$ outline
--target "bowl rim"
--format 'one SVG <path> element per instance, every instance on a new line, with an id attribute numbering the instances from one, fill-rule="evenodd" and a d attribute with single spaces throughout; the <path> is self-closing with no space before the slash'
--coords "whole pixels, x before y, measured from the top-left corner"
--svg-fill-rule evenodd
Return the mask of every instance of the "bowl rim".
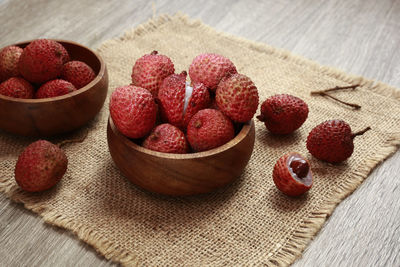
<path id="1" fill-rule="evenodd" d="M 32 104 L 39 103 L 44 103 L 57 101 L 61 101 L 68 98 L 73 97 L 80 94 L 85 92 L 92 88 L 94 85 L 101 81 L 105 74 L 106 70 L 106 66 L 103 60 L 100 55 L 88 47 L 73 41 L 66 40 L 60 39 L 55 39 L 45 38 L 51 40 L 62 43 L 66 43 L 84 48 L 84 49 L 88 50 L 95 55 L 95 57 L 99 60 L 100 64 L 100 68 L 98 73 L 94 79 L 90 83 L 79 89 L 73 92 L 60 96 L 48 98 L 36 99 L 27 99 L 17 98 L 6 96 L 0 94 L 0 99 L 1 99 L 13 102 L 22 103 Z M 35 39 L 16 43 L 5 46 L 5 47 L 10 46 L 19 46 L 30 43 L 33 41 L 39 39 Z"/>
<path id="2" fill-rule="evenodd" d="M 203 158 L 215 155 L 225 151 L 235 146 L 239 143 L 250 134 L 252 127 L 255 127 L 253 119 L 244 123 L 243 124 L 242 128 L 236 136 L 228 142 L 221 146 L 206 151 L 190 153 L 180 154 L 168 153 L 160 152 L 148 149 L 136 144 L 127 137 L 122 134 L 116 127 L 110 115 L 107 123 L 115 135 L 117 135 L 122 142 L 129 147 L 134 150 L 148 155 L 165 159 L 178 159 L 187 160 Z"/>

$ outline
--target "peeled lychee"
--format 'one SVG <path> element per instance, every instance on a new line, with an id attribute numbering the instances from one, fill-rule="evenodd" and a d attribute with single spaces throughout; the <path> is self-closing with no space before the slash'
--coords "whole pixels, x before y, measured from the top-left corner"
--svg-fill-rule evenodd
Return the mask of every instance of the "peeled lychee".
<path id="1" fill-rule="evenodd" d="M 307 138 L 307 148 L 312 155 L 318 159 L 331 163 L 338 163 L 344 161 L 352 155 L 354 148 L 353 140 L 355 136 L 362 135 L 371 128 L 369 127 L 357 133 L 352 133 L 352 131 L 349 124 L 342 120 L 328 120 L 318 125 L 312 129 Z"/>
<path id="2" fill-rule="evenodd" d="M 191 119 L 188 125 L 187 130 L 187 138 L 191 147 L 195 151 L 203 151 L 218 147 L 230 141 L 235 136 L 233 124 L 229 118 L 224 115 L 221 111 L 213 109 L 203 109 L 196 113 Z"/>
<path id="3" fill-rule="evenodd" d="M 270 97 L 262 103 L 261 108 L 261 114 L 257 118 L 264 123 L 267 129 L 271 132 L 275 134 L 287 134 L 291 133 L 300 128 L 307 118 L 309 110 L 307 104 L 301 99 L 297 97 L 291 95 L 285 94 L 279 94 Z"/>
<path id="4" fill-rule="evenodd" d="M 163 55 L 159 55 L 157 51 L 153 51 L 151 54 L 147 54 L 138 59 L 135 63 L 132 70 L 132 85 L 144 88 L 150 91 L 153 97 L 157 97 L 159 88 L 163 80 L 168 76 L 174 73 L 174 65 L 169 57 Z"/>
<path id="5" fill-rule="evenodd" d="M 23 49 L 18 65 L 20 72 L 25 79 L 33 83 L 42 83 L 57 78 L 61 74 L 64 63 L 69 59 L 68 53 L 64 47 L 59 43 L 53 40 L 43 39 L 39 39 L 33 41 Z"/>
<path id="6" fill-rule="evenodd" d="M 164 120 L 182 129 L 185 129 L 193 115 L 202 109 L 207 108 L 210 104 L 210 96 L 207 88 L 202 83 L 195 83 L 191 85 L 186 81 L 187 74 L 184 70 L 181 74 L 173 74 L 164 79 L 163 83 L 161 84 L 158 96 L 160 106 L 161 116 Z"/>
<path id="7" fill-rule="evenodd" d="M 149 91 L 143 88 L 130 85 L 124 86 L 118 88 L 112 93 L 110 103 L 110 114 L 115 125 L 122 134 L 130 138 L 141 138 L 148 134 L 152 129 L 156 122 L 157 108 L 154 99 Z"/>
<path id="8" fill-rule="evenodd" d="M 237 73 L 235 65 L 227 58 L 221 55 L 216 54 L 212 53 L 206 53 L 198 55 L 194 58 L 189 68 L 189 74 L 192 82 L 202 83 L 212 91 L 216 92 L 215 91 L 219 83 L 223 78 L 229 74 L 233 74 Z"/>
<path id="9" fill-rule="evenodd" d="M 0 82 L 4 81 L 12 77 L 16 77 L 21 75 L 20 74 L 18 68 L 18 63 L 21 53 L 22 55 L 23 50 L 22 48 L 15 46 L 10 46 L 3 48 L 0 52 Z"/>
<path id="10" fill-rule="evenodd" d="M 310 164 L 307 159 L 300 154 L 296 152 L 291 152 L 281 157 L 276 163 L 273 170 L 273 180 L 276 186 L 280 191 L 289 196 L 299 196 L 303 194 L 309 190 L 312 186 L 313 180 L 311 171 Z"/>
<path id="11" fill-rule="evenodd" d="M 242 74 L 234 74 L 226 76 L 219 84 L 216 93 L 216 102 L 219 109 L 227 116 L 233 121 L 243 123 L 251 120 L 254 115 L 256 111 L 258 106 L 259 100 L 258 92 L 256 87 L 249 77 Z"/>
<path id="12" fill-rule="evenodd" d="M 40 140 L 28 145 L 19 156 L 15 169 L 15 179 L 17 183 L 23 190 L 31 192 L 38 192 L 46 190 L 56 185 L 64 175 L 67 169 L 68 160 L 64 152 L 57 146 L 45 140 Z"/>
<path id="13" fill-rule="evenodd" d="M 32 85 L 28 82 L 22 78 L 18 77 L 12 77 L 5 81 L 0 84 L 0 94 L 3 95 L 16 98 L 30 99 L 34 97 L 34 89 Z"/>
<path id="14" fill-rule="evenodd" d="M 156 151 L 168 153 L 179 153 L 177 154 L 187 153 L 189 150 L 189 146 L 187 142 L 186 138 L 183 132 L 179 128 L 167 123 L 159 125 L 153 129 L 151 133 L 144 141 L 142 145 L 146 148 Z"/>
<path id="15" fill-rule="evenodd" d="M 60 79 L 55 79 L 57 80 L 52 80 L 42 85 L 37 91 L 35 95 L 36 98 L 46 98 L 55 97 L 67 94 L 77 90 L 76 89 L 75 86 L 71 83 L 67 81 Z"/>
<path id="16" fill-rule="evenodd" d="M 76 88 L 77 89 L 79 89 L 90 83 L 96 76 L 92 68 L 85 63 L 81 61 L 71 61 L 65 64 L 64 63 L 63 69 L 61 74 L 61 78 L 72 83 Z"/>

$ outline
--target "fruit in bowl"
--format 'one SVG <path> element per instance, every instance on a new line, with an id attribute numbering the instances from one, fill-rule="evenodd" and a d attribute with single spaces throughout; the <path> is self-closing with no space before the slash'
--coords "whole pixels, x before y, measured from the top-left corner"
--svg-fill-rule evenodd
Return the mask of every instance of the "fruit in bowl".
<path id="1" fill-rule="evenodd" d="M 143 57 L 139 58 L 134 65 L 132 77 L 140 77 L 142 81 L 155 81 L 149 89 L 138 86 L 137 78 L 133 84 L 116 88 L 112 94 L 109 107 L 110 115 L 107 131 L 109 150 L 116 165 L 127 178 L 140 187 L 153 192 L 170 195 L 190 195 L 209 192 L 228 184 L 241 175 L 250 158 L 254 146 L 255 132 L 253 117 L 258 107 L 258 94 L 257 89 L 249 77 L 238 73 L 232 62 L 222 56 L 213 54 L 211 58 L 215 60 L 207 65 L 207 59 L 211 54 L 204 54 L 196 57 L 189 69 L 191 82 L 185 70 L 179 74 L 172 73 L 163 78 L 146 76 L 149 69 L 158 69 L 157 73 L 163 73 L 160 69 L 160 60 L 167 62 L 167 70 L 171 71 L 171 59 L 154 51 L 151 55 L 159 55 L 163 58 L 146 56 L 145 67 L 140 68 L 137 66 L 144 66 Z M 213 73 L 203 69 L 208 67 L 218 70 Z"/>
<path id="2" fill-rule="evenodd" d="M 6 46 L 0 52 L 0 129 L 15 134 L 29 136 L 48 136 L 68 132 L 83 126 L 97 114 L 103 106 L 108 91 L 108 77 L 106 67 L 102 59 L 94 52 L 85 46 L 69 41 L 59 40 L 40 39 Z"/>

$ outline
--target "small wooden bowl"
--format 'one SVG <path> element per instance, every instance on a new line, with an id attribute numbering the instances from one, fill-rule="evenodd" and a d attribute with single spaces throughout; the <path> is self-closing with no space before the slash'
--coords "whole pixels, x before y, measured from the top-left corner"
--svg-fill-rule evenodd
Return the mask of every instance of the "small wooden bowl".
<path id="1" fill-rule="evenodd" d="M 253 120 L 244 125 L 238 134 L 232 140 L 220 147 L 207 151 L 195 153 L 183 154 L 174 154 L 158 152 L 150 150 L 138 145 L 120 133 L 117 129 L 110 116 L 108 123 L 107 135 L 109 150 L 116 165 L 129 180 L 138 186 L 152 192 L 176 196 L 191 195 L 209 192 L 226 185 L 230 183 L 241 175 L 251 156 L 253 150 L 255 137 L 255 129 Z"/>
<path id="2" fill-rule="evenodd" d="M 77 60 L 82 61 L 89 65 L 97 75 L 94 80 L 84 87 L 72 93 L 58 97 L 43 99 L 18 99 L 0 95 L 0 129 L 14 134 L 28 136 L 50 136 L 71 131 L 84 125 L 90 120 L 99 112 L 103 105 L 107 95 L 108 85 L 108 76 L 105 63 L 97 54 L 85 46 L 69 41 L 59 40 L 55 40 L 63 45 L 67 50 L 70 56 L 71 60 Z M 31 41 L 15 44 L 15 45 L 23 48 L 28 45 Z"/>

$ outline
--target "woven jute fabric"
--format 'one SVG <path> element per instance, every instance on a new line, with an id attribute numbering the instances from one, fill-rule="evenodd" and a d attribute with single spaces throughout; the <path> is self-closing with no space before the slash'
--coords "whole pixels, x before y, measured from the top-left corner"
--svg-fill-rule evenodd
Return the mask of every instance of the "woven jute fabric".
<path id="1" fill-rule="evenodd" d="M 268 133 L 262 122 L 256 122 L 256 139 L 253 154 L 242 176 L 232 184 L 215 192 L 198 196 L 173 198 L 149 193 L 137 188 L 124 178 L 111 159 L 107 146 L 106 127 L 108 115 L 108 100 L 99 115 L 86 127 L 69 135 L 50 140 L 54 142 L 83 135 L 85 130 L 89 129 L 89 134 L 83 143 L 69 145 L 64 148 L 69 160 L 68 170 L 62 181 L 56 188 L 40 194 L 30 194 L 22 192 L 15 183 L 13 172 L 18 155 L 33 139 L 12 136 L 1 131 L 0 138 L 0 188 L 6 195 L 42 216 L 45 222 L 70 230 L 106 257 L 124 265 L 159 266 L 245 266 L 251 265 L 282 266 L 291 264 L 301 253 L 322 226 L 337 204 L 356 189 L 376 165 L 395 152 L 400 142 L 400 91 L 390 86 L 361 77 L 353 76 L 293 55 L 286 51 L 218 32 L 199 21 L 190 19 L 183 15 L 157 17 L 127 33 L 121 38 L 105 42 L 98 50 L 108 66 L 110 81 L 110 94 L 116 87 L 129 84 L 132 66 L 137 58 L 154 50 L 171 57 L 177 73 L 187 70 L 193 58 L 200 53 L 212 52 L 224 55 L 234 62 L 239 72 L 251 77 L 258 89 L 261 101 L 276 93 L 287 93 L 300 97 L 308 103 L 310 111 L 308 119 L 302 127 L 293 134 L 285 136 L 275 136 Z M 355 132 L 371 125 L 372 130 L 355 139 L 355 149 L 352 157 L 342 164 L 332 165 L 317 160 L 308 153 L 305 144 L 308 132 L 315 126 L 328 119 L 342 119 L 348 122 Z M 314 185 L 309 193 L 299 198 L 289 198 L 279 192 L 272 182 L 272 170 L 277 158 L 290 151 L 298 151 L 309 158 L 314 175 Z M 310 95 L 310 91 L 351 84 L 361 84 L 356 90 L 334 93 L 338 98 L 363 106 L 360 110 L 355 110 L 324 97 Z"/>

